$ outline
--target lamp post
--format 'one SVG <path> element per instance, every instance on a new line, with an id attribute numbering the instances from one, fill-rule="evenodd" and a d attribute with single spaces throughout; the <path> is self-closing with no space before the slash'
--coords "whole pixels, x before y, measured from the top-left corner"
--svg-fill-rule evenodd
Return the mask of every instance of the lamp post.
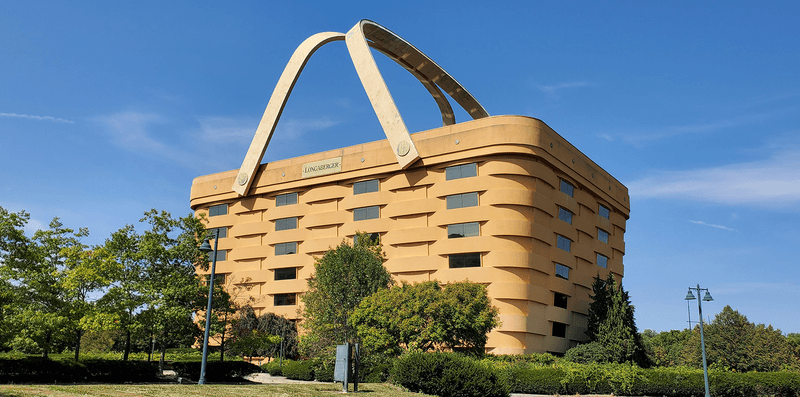
<path id="1" fill-rule="evenodd" d="M 210 246 L 208 240 L 203 241 L 205 242 L 198 248 L 204 252 L 213 252 L 213 257 L 209 284 L 208 301 L 207 306 L 202 359 L 200 378 L 198 382 L 199 386 L 205 384 L 209 338 L 210 322 L 212 306 L 213 289 L 215 276 L 215 270 L 217 255 L 219 228 L 218 227 L 215 231 L 214 241 L 215 240 L 213 251 Z"/>
<path id="2" fill-rule="evenodd" d="M 700 296 L 700 291 L 705 291 L 705 295 L 702 299 L 698 299 L 698 307 L 700 320 L 699 320 L 701 340 L 701 345 L 703 364 L 705 388 L 705 397 L 710 397 L 707 363 L 705 345 L 704 341 L 703 320 L 701 300 L 709 302 L 714 300 L 713 299 L 707 289 L 701 289 L 698 283 L 697 288 L 690 287 L 684 300 L 694 300 L 695 296 L 693 295 L 692 290 L 696 290 L 699 298 Z"/>

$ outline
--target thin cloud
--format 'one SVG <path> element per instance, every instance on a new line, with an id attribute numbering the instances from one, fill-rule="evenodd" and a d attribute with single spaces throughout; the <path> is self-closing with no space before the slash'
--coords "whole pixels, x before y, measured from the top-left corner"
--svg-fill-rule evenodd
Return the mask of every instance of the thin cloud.
<path id="1" fill-rule="evenodd" d="M 713 224 L 705 223 L 707 222 L 693 220 L 689 220 L 689 222 L 696 224 L 724 230 L 730 231 L 734 231 L 736 230 L 725 226 Z"/>
<path id="2" fill-rule="evenodd" d="M 641 179 L 628 184 L 631 195 L 638 198 L 664 198 L 702 201 L 730 205 L 749 205 L 763 207 L 790 207 L 800 203 L 800 149 L 775 153 L 773 157 L 760 161 L 736 164 L 718 167 L 674 172 L 661 172 L 656 175 Z"/>
<path id="3" fill-rule="evenodd" d="M 258 125 L 258 120 L 250 119 L 238 119 L 223 117 L 203 117 L 198 120 L 200 125 L 202 139 L 209 142 L 222 143 L 248 143 L 252 138 Z"/>
<path id="4" fill-rule="evenodd" d="M 543 85 L 534 83 L 534 86 L 542 92 L 550 94 L 558 92 L 567 89 L 587 87 L 593 86 L 593 84 L 587 82 L 579 81 L 575 81 L 573 82 L 565 82 L 552 85 Z"/>
<path id="5" fill-rule="evenodd" d="M 325 117 L 318 119 L 289 119 L 280 121 L 277 126 L 275 135 L 276 139 L 287 141 L 291 141 L 299 139 L 307 133 L 312 131 L 323 130 L 334 126 L 340 123 Z"/>
<path id="6" fill-rule="evenodd" d="M 0 113 L 0 117 L 6 117 L 21 118 L 37 120 L 44 120 L 65 123 L 74 124 L 75 122 L 71 120 L 49 116 L 43 116 L 22 114 L 10 113 Z"/>

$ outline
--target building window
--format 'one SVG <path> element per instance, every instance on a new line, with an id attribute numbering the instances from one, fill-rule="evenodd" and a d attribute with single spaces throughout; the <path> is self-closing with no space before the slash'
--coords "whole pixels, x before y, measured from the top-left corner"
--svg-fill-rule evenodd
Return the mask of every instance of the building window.
<path id="1" fill-rule="evenodd" d="M 277 231 L 288 230 L 297 228 L 297 217 L 292 217 L 288 218 L 277 219 L 275 222 L 275 230 Z"/>
<path id="2" fill-rule="evenodd" d="M 571 240 L 563 236 L 559 235 L 557 235 L 557 247 L 568 252 L 572 251 L 571 250 Z"/>
<path id="3" fill-rule="evenodd" d="M 556 337 L 565 338 L 566 336 L 566 330 L 567 324 L 557 322 L 553 322 L 552 331 L 552 336 Z"/>
<path id="4" fill-rule="evenodd" d="M 448 238 L 452 238 L 471 237 L 480 235 L 480 228 L 478 222 L 470 222 L 472 223 L 467 223 L 448 225 L 447 230 Z"/>
<path id="5" fill-rule="evenodd" d="M 223 250 L 217 250 L 216 253 L 216 261 L 218 262 L 227 260 L 226 259 L 226 255 L 227 251 Z M 209 261 L 213 261 L 215 255 L 213 251 L 209 253 Z"/>
<path id="6" fill-rule="evenodd" d="M 598 253 L 597 256 L 597 265 L 603 268 L 607 268 L 608 261 L 608 257 Z"/>
<path id="7" fill-rule="evenodd" d="M 210 232 L 209 237 L 210 239 L 214 239 L 216 235 L 217 237 L 221 239 L 222 238 L 226 238 L 228 229 L 227 227 L 221 227 L 217 228 L 213 228 L 207 230 Z M 218 236 L 216 233 L 218 229 Z"/>
<path id="8" fill-rule="evenodd" d="M 478 206 L 478 196 L 477 192 L 466 193 L 453 195 L 446 197 L 447 205 L 447 209 L 454 209 L 470 207 Z"/>
<path id="9" fill-rule="evenodd" d="M 274 294 L 274 306 L 290 306 L 296 304 L 296 293 L 288 293 L 284 294 Z"/>
<path id="10" fill-rule="evenodd" d="M 556 292 L 554 292 L 554 301 L 553 305 L 557 307 L 567 309 L 568 297 L 567 295 Z"/>
<path id="11" fill-rule="evenodd" d="M 609 233 L 601 229 L 598 229 L 598 240 L 605 243 L 608 243 Z"/>
<path id="12" fill-rule="evenodd" d="M 559 277 L 568 280 L 569 278 L 569 274 L 570 268 L 564 265 L 557 263 L 555 265 L 555 271 L 556 277 Z"/>
<path id="13" fill-rule="evenodd" d="M 297 242 L 287 242 L 285 243 L 279 243 L 275 245 L 275 256 L 284 255 L 297 254 Z"/>
<path id="14" fill-rule="evenodd" d="M 295 191 L 295 193 L 291 193 L 283 194 L 276 196 L 276 206 L 280 207 L 281 206 L 292 205 L 297 204 L 298 200 L 298 195 Z"/>
<path id="15" fill-rule="evenodd" d="M 606 207 L 601 204 L 600 206 L 599 204 L 599 215 L 604 218 L 609 219 L 610 213 L 610 212 L 609 208 Z"/>
<path id="16" fill-rule="evenodd" d="M 354 209 L 354 221 L 358 221 L 372 219 L 377 219 L 380 215 L 379 206 L 371 206 L 369 207 L 358 208 Z"/>
<path id="17" fill-rule="evenodd" d="M 353 188 L 353 194 L 355 195 L 379 191 L 379 179 L 374 179 L 372 180 L 362 181 L 354 183 Z"/>
<path id="18" fill-rule="evenodd" d="M 214 284 L 218 286 L 224 286 L 226 278 L 226 274 L 215 274 L 214 280 Z M 211 279 L 210 274 L 204 276 L 206 285 L 208 285 L 208 281 Z"/>
<path id="19" fill-rule="evenodd" d="M 572 212 L 569 211 L 561 207 L 559 207 L 559 219 L 569 224 L 572 224 Z"/>
<path id="20" fill-rule="evenodd" d="M 368 234 L 364 234 L 371 242 L 372 243 L 378 243 L 379 241 L 379 233 L 370 233 Z M 358 245 L 359 241 L 358 237 L 360 236 L 357 233 L 354 237 L 354 245 Z"/>
<path id="21" fill-rule="evenodd" d="M 453 254 L 449 255 L 449 267 L 452 268 L 481 267 L 480 258 L 480 253 L 468 253 L 466 254 Z"/>
<path id="22" fill-rule="evenodd" d="M 477 176 L 477 167 L 476 163 L 470 163 L 461 165 L 449 167 L 446 168 L 446 180 L 452 180 L 464 178 Z"/>
<path id="23" fill-rule="evenodd" d="M 226 204 L 219 204 L 221 205 L 216 205 L 209 207 L 209 217 L 224 215 L 228 215 L 228 205 Z"/>
<path id="24" fill-rule="evenodd" d="M 297 278 L 297 268 L 292 267 L 290 268 L 280 268 L 274 270 L 274 281 L 285 280 L 292 280 Z"/>
<path id="25" fill-rule="evenodd" d="M 571 197 L 573 197 L 574 190 L 574 186 L 568 182 L 562 179 L 561 181 L 560 179 L 560 191 L 566 194 Z"/>

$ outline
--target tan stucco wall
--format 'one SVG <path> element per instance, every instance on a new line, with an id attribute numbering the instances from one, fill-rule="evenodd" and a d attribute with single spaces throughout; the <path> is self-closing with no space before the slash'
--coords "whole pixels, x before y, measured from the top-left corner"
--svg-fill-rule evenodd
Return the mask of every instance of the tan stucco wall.
<path id="1" fill-rule="evenodd" d="M 273 306 L 273 293 L 302 293 L 313 270 L 314 258 L 359 231 L 379 233 L 388 260 L 384 263 L 396 280 L 453 282 L 466 279 L 487 284 L 492 303 L 500 309 L 502 325 L 490 334 L 487 350 L 497 353 L 564 352 L 577 341 L 584 340 L 591 279 L 597 274 L 604 278 L 609 270 L 619 278 L 623 277 L 624 234 L 629 213 L 629 196 L 626 188 L 541 121 L 523 116 L 496 116 L 417 133 L 411 136 L 422 158 L 403 172 L 386 140 L 261 165 L 248 195 L 243 197 L 229 190 L 238 172 L 234 170 L 195 178 L 191 192 L 191 206 L 198 214 L 207 213 L 208 206 L 229 203 L 228 215 L 209 217 L 208 228 L 228 226 L 228 237 L 219 240 L 219 250 L 227 250 L 227 260 L 218 262 L 217 271 L 233 282 L 249 279 L 256 308 L 296 319 L 298 306 Z M 305 163 L 342 156 L 342 172 L 302 179 L 301 168 Z M 448 254 L 481 252 L 481 268 L 449 269 Z M 478 191 L 479 207 L 446 210 L 445 196 Z M 480 236 L 447 239 L 447 224 L 480 222 Z M 479 176 L 449 181 L 445 180 L 445 167 L 476 162 Z M 353 221 L 353 208 L 380 205 L 380 219 Z M 353 196 L 353 182 L 379 178 L 380 191 Z M 274 281 L 274 268 L 299 267 L 297 280 Z M 297 255 L 274 256 L 275 243 L 298 242 Z M 275 207 L 275 195 L 297 191 L 297 205 Z M 275 219 L 297 216 L 298 229 L 275 231 Z M 566 338 L 551 336 L 552 321 L 568 324 Z M 570 296 L 567 310 L 553 306 L 554 291 Z M 555 276 L 555 261 L 571 268 L 569 281 Z M 556 247 L 557 233 L 572 240 L 570 253 Z M 574 198 L 559 191 L 559 178 L 575 185 Z M 558 206 L 573 212 L 572 225 L 558 219 Z M 596 265 L 596 252 L 609 257 L 607 270 Z M 608 244 L 596 240 L 598 227 L 610 233 Z M 612 209 L 609 219 L 597 215 L 600 204 Z"/>

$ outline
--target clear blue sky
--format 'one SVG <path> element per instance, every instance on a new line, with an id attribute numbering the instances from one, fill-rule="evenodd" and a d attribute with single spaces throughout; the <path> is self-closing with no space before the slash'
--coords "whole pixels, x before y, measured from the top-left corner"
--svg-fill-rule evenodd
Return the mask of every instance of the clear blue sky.
<path id="1" fill-rule="evenodd" d="M 31 212 L 31 227 L 44 226 L 56 215 L 70 228 L 89 227 L 91 244 L 102 243 L 113 230 L 138 221 L 144 211 L 154 207 L 182 216 L 189 213 L 189 191 L 193 177 L 238 168 L 280 73 L 296 46 L 310 35 L 323 31 L 347 32 L 359 19 L 370 19 L 389 28 L 425 52 L 463 84 L 492 115 L 517 114 L 542 119 L 630 189 L 632 210 L 627 226 L 624 286 L 631 292 L 639 329 L 676 330 L 687 326 L 686 290 L 697 283 L 710 289 L 716 301 L 703 306 L 711 317 L 728 304 L 755 322 L 772 324 L 786 332 L 800 332 L 800 231 L 800 116 L 800 6 L 795 2 L 547 2 L 463 1 L 445 5 L 435 2 L 166 2 L 67 2 L 15 1 L 0 4 L 0 207 Z M 309 62 L 290 99 L 264 160 L 273 160 L 381 139 L 382 133 L 342 42 L 323 47 Z M 417 81 L 394 63 L 378 56 L 379 65 L 411 132 L 440 126 L 436 105 Z"/>

